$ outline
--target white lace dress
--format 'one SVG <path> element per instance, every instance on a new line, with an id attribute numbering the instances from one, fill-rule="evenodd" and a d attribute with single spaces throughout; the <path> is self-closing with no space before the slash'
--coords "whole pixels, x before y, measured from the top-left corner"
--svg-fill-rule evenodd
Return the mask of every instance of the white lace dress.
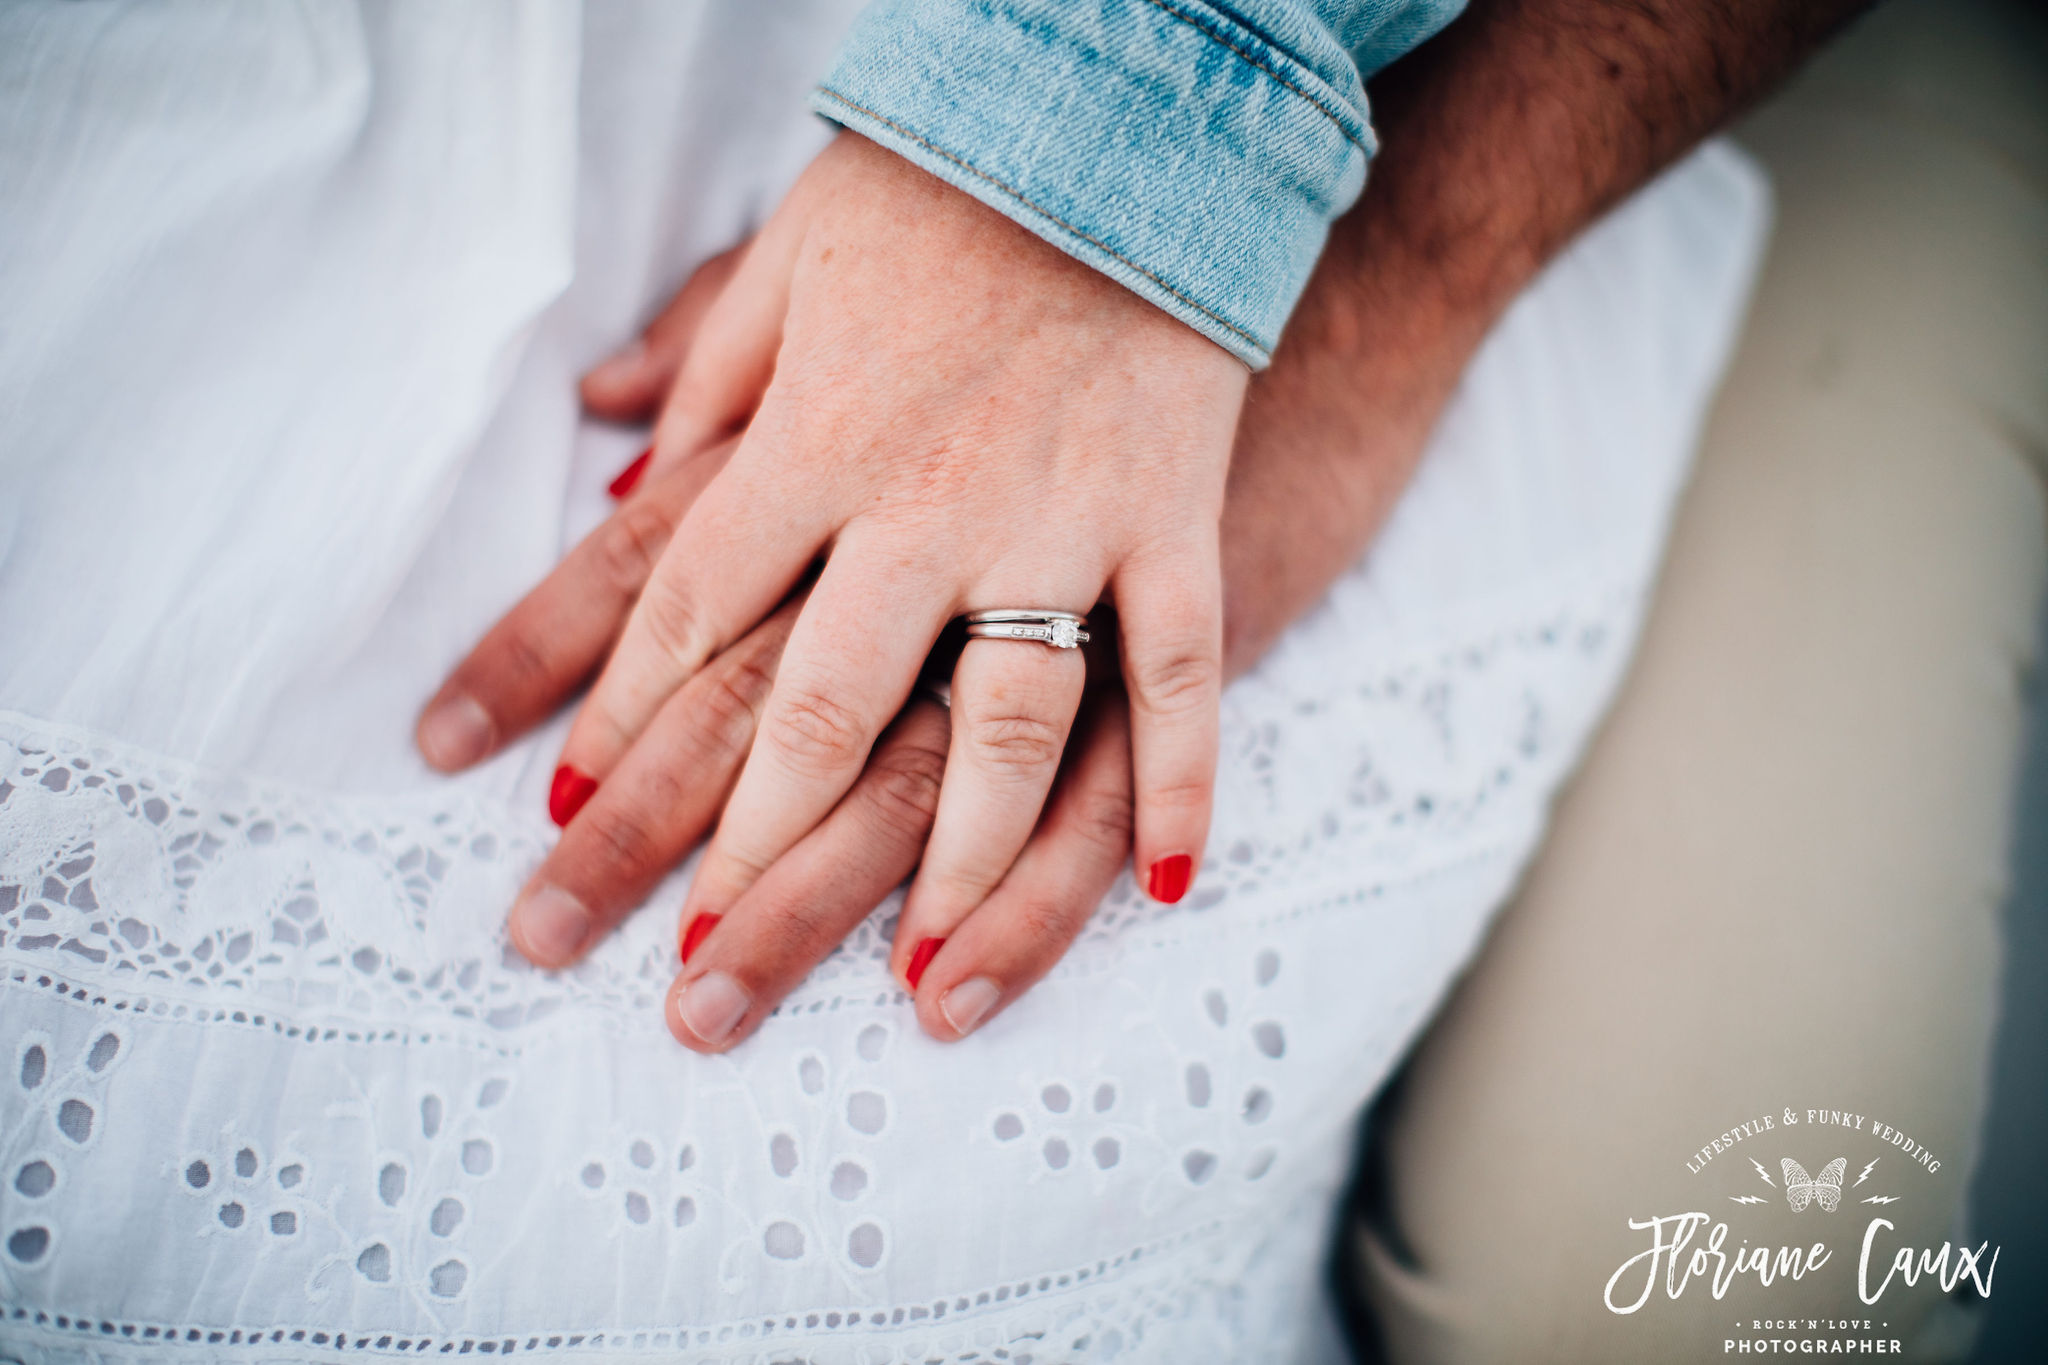
<path id="1" fill-rule="evenodd" d="M 853 4 L 13 7 L 0 11 L 0 682 L 0 1358 L 305 1361 L 474 1353 L 731 1362 L 1302 1360 L 1332 1349 L 1319 1268 L 1359 1109 L 1417 1034 L 1511 884 L 1625 663 L 1699 416 L 1734 329 L 1766 216 L 1760 181 L 1730 151 L 1709 149 L 1623 209 L 1548 273 L 1492 338 L 1379 545 L 1225 702 L 1220 799 L 1208 859 L 1187 902 L 1156 907 L 1120 882 L 1061 966 L 1025 1001 L 961 1046 L 928 1041 L 884 969 L 889 904 L 729 1057 L 693 1056 L 662 1028 L 680 880 L 576 971 L 538 973 L 507 952 L 501 917 L 551 837 L 543 797 L 560 727 L 459 780 L 429 775 L 408 747 L 413 714 L 453 659 L 594 519 L 635 435 L 579 423 L 571 383 L 701 259 L 755 225 L 826 134 L 801 106 Z"/>

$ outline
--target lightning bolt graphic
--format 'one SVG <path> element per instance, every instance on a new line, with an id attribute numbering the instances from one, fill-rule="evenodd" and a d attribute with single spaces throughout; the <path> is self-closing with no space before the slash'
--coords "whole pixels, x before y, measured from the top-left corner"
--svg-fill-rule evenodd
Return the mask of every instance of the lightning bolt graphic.
<path id="1" fill-rule="evenodd" d="M 1730 1196 L 1732 1202 L 1745 1205 L 1759 1205 L 1767 1202 L 1764 1198 L 1752 1195 Z"/>
<path id="2" fill-rule="evenodd" d="M 1761 1163 L 1752 1158 L 1752 1164 L 1766 1184 L 1775 1188 L 1775 1185 Z"/>
<path id="3" fill-rule="evenodd" d="M 1862 1170 L 1854 1184 L 1858 1186 L 1866 1180 L 1879 1160 L 1875 1158 Z"/>
<path id="4" fill-rule="evenodd" d="M 1875 1204 L 1884 1205 L 1893 1202 L 1897 1202 L 1898 1197 L 1894 1196 L 1872 1196 L 1860 1201 L 1866 1204 Z"/>

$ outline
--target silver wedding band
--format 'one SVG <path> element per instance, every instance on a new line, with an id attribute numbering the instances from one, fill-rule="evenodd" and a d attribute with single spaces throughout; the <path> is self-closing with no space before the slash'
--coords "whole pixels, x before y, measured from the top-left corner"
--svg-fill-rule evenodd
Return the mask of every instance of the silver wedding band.
<path id="1" fill-rule="evenodd" d="M 1031 641 L 1059 649 L 1074 649 L 1090 640 L 1084 616 L 1064 611 L 1033 609 L 999 609 L 974 612 L 966 616 L 965 634 L 971 638 L 1004 639 Z"/>
<path id="2" fill-rule="evenodd" d="M 1042 644 L 1055 649 L 1074 649 L 1090 640 L 1085 616 L 1065 611 L 1032 609 L 994 609 L 974 612 L 963 618 L 965 635 L 971 638 L 1020 640 Z M 951 682 L 940 675 L 928 673 L 917 680 L 916 694 L 951 710 Z"/>

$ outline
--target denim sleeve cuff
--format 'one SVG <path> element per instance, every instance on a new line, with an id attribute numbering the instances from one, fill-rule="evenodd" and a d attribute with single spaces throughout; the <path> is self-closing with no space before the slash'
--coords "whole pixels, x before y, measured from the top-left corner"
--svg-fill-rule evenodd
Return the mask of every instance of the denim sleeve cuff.
<path id="1" fill-rule="evenodd" d="M 811 102 L 818 113 L 895 151 L 1113 278 L 1232 352 L 1255 370 L 1263 367 L 1324 243 L 1329 223 L 1357 197 L 1374 144 L 1356 66 L 1333 41 L 1291 53 L 1201 0 L 971 0 L 881 0 L 864 11 Z"/>

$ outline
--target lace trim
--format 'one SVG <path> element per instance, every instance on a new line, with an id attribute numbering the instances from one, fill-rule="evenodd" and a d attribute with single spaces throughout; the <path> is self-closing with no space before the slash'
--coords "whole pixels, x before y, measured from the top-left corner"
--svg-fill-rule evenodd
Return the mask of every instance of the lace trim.
<path id="1" fill-rule="evenodd" d="M 0 859 L 0 960 L 194 1018 L 262 1017 L 317 1034 L 377 1040 L 452 1034 L 493 1049 L 516 1048 L 521 1029 L 564 1012 L 655 1010 L 671 977 L 675 882 L 578 969 L 554 975 L 531 970 L 506 944 L 502 913 L 548 846 L 546 826 L 455 790 L 393 797 L 339 797 L 201 769 L 18 715 L 0 713 L 0 820 L 10 832 Z M 1424 860 L 1493 843 L 1527 823 L 1515 800 L 1508 829 L 1492 818 L 1503 796 L 1556 776 L 1602 688 L 1588 686 L 1587 669 L 1609 670 L 1620 594 L 1594 608 L 1564 612 L 1384 670 L 1366 683 L 1248 704 L 1235 693 L 1227 710 L 1216 836 L 1193 893 L 1177 906 L 1157 906 L 1120 878 L 1056 974 L 1101 970 L 1135 942 L 1154 944 L 1217 921 L 1208 911 L 1253 892 L 1292 899 L 1427 872 Z M 892 897 L 818 968 L 777 1013 L 896 1006 L 904 1000 L 885 969 L 899 898 Z"/>

